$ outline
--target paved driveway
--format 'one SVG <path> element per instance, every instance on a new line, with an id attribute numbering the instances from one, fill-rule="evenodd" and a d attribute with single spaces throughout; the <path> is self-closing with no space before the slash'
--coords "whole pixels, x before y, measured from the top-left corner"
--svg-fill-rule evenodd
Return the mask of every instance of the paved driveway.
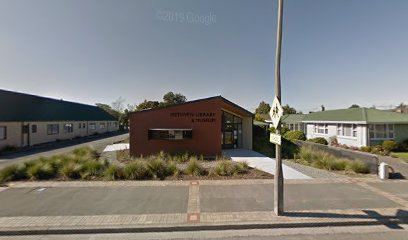
<path id="1" fill-rule="evenodd" d="M 257 152 L 251 150 L 241 149 L 231 149 L 229 150 L 224 150 L 223 153 L 226 156 L 230 157 L 234 161 L 244 161 L 248 162 L 249 166 L 253 167 L 268 173 L 275 174 L 275 166 L 276 162 L 275 159 L 265 156 Z M 283 174 L 285 179 L 311 179 L 311 177 L 304 174 L 290 167 L 283 164 Z"/>

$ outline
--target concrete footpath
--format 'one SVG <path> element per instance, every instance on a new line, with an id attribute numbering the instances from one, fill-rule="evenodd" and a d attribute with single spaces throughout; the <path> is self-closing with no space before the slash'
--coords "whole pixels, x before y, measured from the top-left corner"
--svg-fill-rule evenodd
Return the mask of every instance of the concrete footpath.
<path id="1" fill-rule="evenodd" d="M 133 181 L 111 182 L 16 182 L 5 188 L 0 188 L 0 235 L 33 234 L 96 233 L 141 232 L 237 229 L 327 226 L 384 225 L 397 228 L 399 224 L 408 222 L 408 180 L 384 181 L 373 179 L 315 179 L 311 180 L 285 180 L 285 215 L 277 217 L 273 212 L 273 180 L 233 180 L 211 181 Z"/>
<path id="2" fill-rule="evenodd" d="M 243 161 L 247 162 L 250 167 L 255 168 L 274 175 L 275 171 L 276 162 L 274 158 L 270 158 L 260 153 L 251 150 L 243 149 L 231 149 L 227 150 L 223 150 L 223 155 L 229 157 L 234 161 L 239 162 Z M 285 179 L 311 179 L 311 177 L 304 174 L 288 166 L 283 163 L 282 168 L 283 174 Z"/>

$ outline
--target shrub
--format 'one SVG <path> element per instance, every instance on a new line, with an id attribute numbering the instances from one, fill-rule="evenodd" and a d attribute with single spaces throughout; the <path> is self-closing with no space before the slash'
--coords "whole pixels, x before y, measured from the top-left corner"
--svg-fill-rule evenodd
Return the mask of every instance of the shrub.
<path id="1" fill-rule="evenodd" d="M 140 180 L 149 179 L 153 177 L 153 175 L 148 166 L 146 162 L 142 160 L 135 160 L 126 165 L 124 169 L 124 174 L 126 179 L 129 180 Z"/>
<path id="2" fill-rule="evenodd" d="M 38 161 L 32 165 L 26 170 L 27 174 L 27 176 L 33 179 L 41 180 L 48 179 L 55 177 L 57 173 L 57 171 L 49 162 L 43 161 Z"/>
<path id="3" fill-rule="evenodd" d="M 69 179 L 78 179 L 81 177 L 82 165 L 78 163 L 73 162 L 69 162 L 62 167 L 59 172 L 61 176 L 62 176 Z"/>
<path id="4" fill-rule="evenodd" d="M 10 181 L 18 180 L 26 178 L 25 167 L 23 166 L 19 166 L 15 164 L 6 167 L 0 170 L 0 183 Z"/>
<path id="5" fill-rule="evenodd" d="M 371 152 L 372 150 L 371 146 L 363 146 L 359 148 L 361 149 L 359 150 L 366 152 Z"/>
<path id="6" fill-rule="evenodd" d="M 206 172 L 204 168 L 200 162 L 195 158 L 191 158 L 189 162 L 188 163 L 186 170 L 186 173 L 192 176 L 200 176 L 205 175 Z"/>
<path id="7" fill-rule="evenodd" d="M 96 160 L 89 160 L 82 163 L 81 171 L 82 170 L 80 174 L 82 179 L 88 179 L 93 177 L 97 177 L 101 176 L 105 168 L 109 166 L 109 161 L 107 165 L 106 166 L 106 162 L 104 162 Z"/>
<path id="8" fill-rule="evenodd" d="M 306 138 L 305 134 L 301 131 L 289 131 L 284 134 L 284 138 L 286 138 L 288 140 L 292 141 L 296 140 L 300 140 L 302 141 L 306 140 Z"/>
<path id="9" fill-rule="evenodd" d="M 397 142 L 393 141 L 385 140 L 387 141 L 384 141 L 382 145 L 385 152 L 385 153 L 389 154 L 392 151 L 398 148 L 398 146 Z"/>
<path id="10" fill-rule="evenodd" d="M 160 158 L 152 158 L 154 159 L 149 160 L 149 168 L 152 173 L 154 177 L 154 178 L 158 178 L 162 180 L 168 176 L 169 175 L 167 165 L 165 161 Z"/>
<path id="11" fill-rule="evenodd" d="M 304 145 L 300 149 L 299 153 L 296 155 L 296 159 L 295 161 L 302 164 L 311 166 L 317 168 L 324 169 L 332 171 L 340 171 L 344 170 L 349 171 L 353 171 L 357 173 L 368 173 L 369 169 L 368 165 L 360 161 L 343 158 L 338 158 L 331 154 L 317 149 L 316 147 L 312 147 Z"/>
<path id="12" fill-rule="evenodd" d="M 230 160 L 220 160 L 215 167 L 210 170 L 210 175 L 215 176 L 215 175 L 220 176 L 231 176 L 245 173 L 248 171 L 249 167 L 247 163 L 245 162 L 239 162 L 235 163 Z"/>
<path id="13" fill-rule="evenodd" d="M 306 140 L 309 142 L 315 143 L 319 144 L 328 145 L 328 143 L 326 139 L 321 137 L 316 137 L 318 138 L 313 138 Z"/>
<path id="14" fill-rule="evenodd" d="M 103 174 L 105 179 L 108 180 L 117 180 L 123 178 L 123 170 L 120 166 L 116 165 L 111 165 L 107 168 L 106 168 Z"/>
<path id="15" fill-rule="evenodd" d="M 367 174 L 370 171 L 368 165 L 360 161 L 356 160 L 351 160 L 347 165 L 345 169 L 346 171 L 350 171 L 350 170 L 357 173 Z"/>

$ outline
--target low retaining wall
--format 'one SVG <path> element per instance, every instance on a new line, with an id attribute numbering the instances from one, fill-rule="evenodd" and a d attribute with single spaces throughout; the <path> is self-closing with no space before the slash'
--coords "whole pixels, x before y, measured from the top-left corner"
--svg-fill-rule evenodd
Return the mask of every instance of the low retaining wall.
<path id="1" fill-rule="evenodd" d="M 296 141 L 295 143 L 299 146 L 305 145 L 313 147 L 323 151 L 329 152 L 330 153 L 337 157 L 346 158 L 353 160 L 359 160 L 365 163 L 369 166 L 370 172 L 373 173 L 377 174 L 378 170 L 379 160 L 377 155 L 368 153 L 351 150 L 347 149 L 330 146 L 315 143 L 303 141 Z"/>

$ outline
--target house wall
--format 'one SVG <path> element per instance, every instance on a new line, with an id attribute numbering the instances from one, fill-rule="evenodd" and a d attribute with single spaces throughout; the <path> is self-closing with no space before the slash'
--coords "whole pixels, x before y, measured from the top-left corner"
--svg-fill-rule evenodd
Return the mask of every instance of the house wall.
<path id="1" fill-rule="evenodd" d="M 19 147 L 30 146 L 38 144 L 60 140 L 72 139 L 72 138 L 88 136 L 94 134 L 100 134 L 108 132 L 116 131 L 119 129 L 116 121 L 95 121 L 91 122 L 83 121 L 69 121 L 65 122 L 0 122 L 0 126 L 7 126 L 7 139 L 4 140 L 0 140 L 0 149 L 1 149 L 7 146 Z M 47 130 L 47 124 L 59 124 L 59 134 L 48 135 Z M 73 132 L 64 132 L 64 124 L 73 124 Z M 29 133 L 23 134 L 22 131 L 22 125 L 29 125 Z M 96 123 L 96 129 L 92 130 L 88 129 L 89 123 Z M 37 126 L 37 131 L 33 133 L 32 128 L 33 124 Z M 85 128 L 79 128 L 79 123 L 85 123 Z M 100 128 L 100 123 L 105 123 L 105 128 Z"/>
<path id="2" fill-rule="evenodd" d="M 356 137 L 337 135 L 337 124 L 333 124 L 333 123 L 328 124 L 328 134 L 315 133 L 314 130 L 314 124 L 312 123 L 307 123 L 306 127 L 307 131 L 306 135 L 307 139 L 319 137 L 322 137 L 329 141 L 331 137 L 335 136 L 337 138 L 337 142 L 340 144 L 345 144 L 345 145 L 358 147 L 365 146 L 367 145 L 366 136 L 367 136 L 366 125 L 357 125 L 357 137 Z"/>
<path id="3" fill-rule="evenodd" d="M 408 124 L 396 124 L 394 125 L 395 137 L 395 141 L 400 142 L 401 142 L 408 139 Z"/>

